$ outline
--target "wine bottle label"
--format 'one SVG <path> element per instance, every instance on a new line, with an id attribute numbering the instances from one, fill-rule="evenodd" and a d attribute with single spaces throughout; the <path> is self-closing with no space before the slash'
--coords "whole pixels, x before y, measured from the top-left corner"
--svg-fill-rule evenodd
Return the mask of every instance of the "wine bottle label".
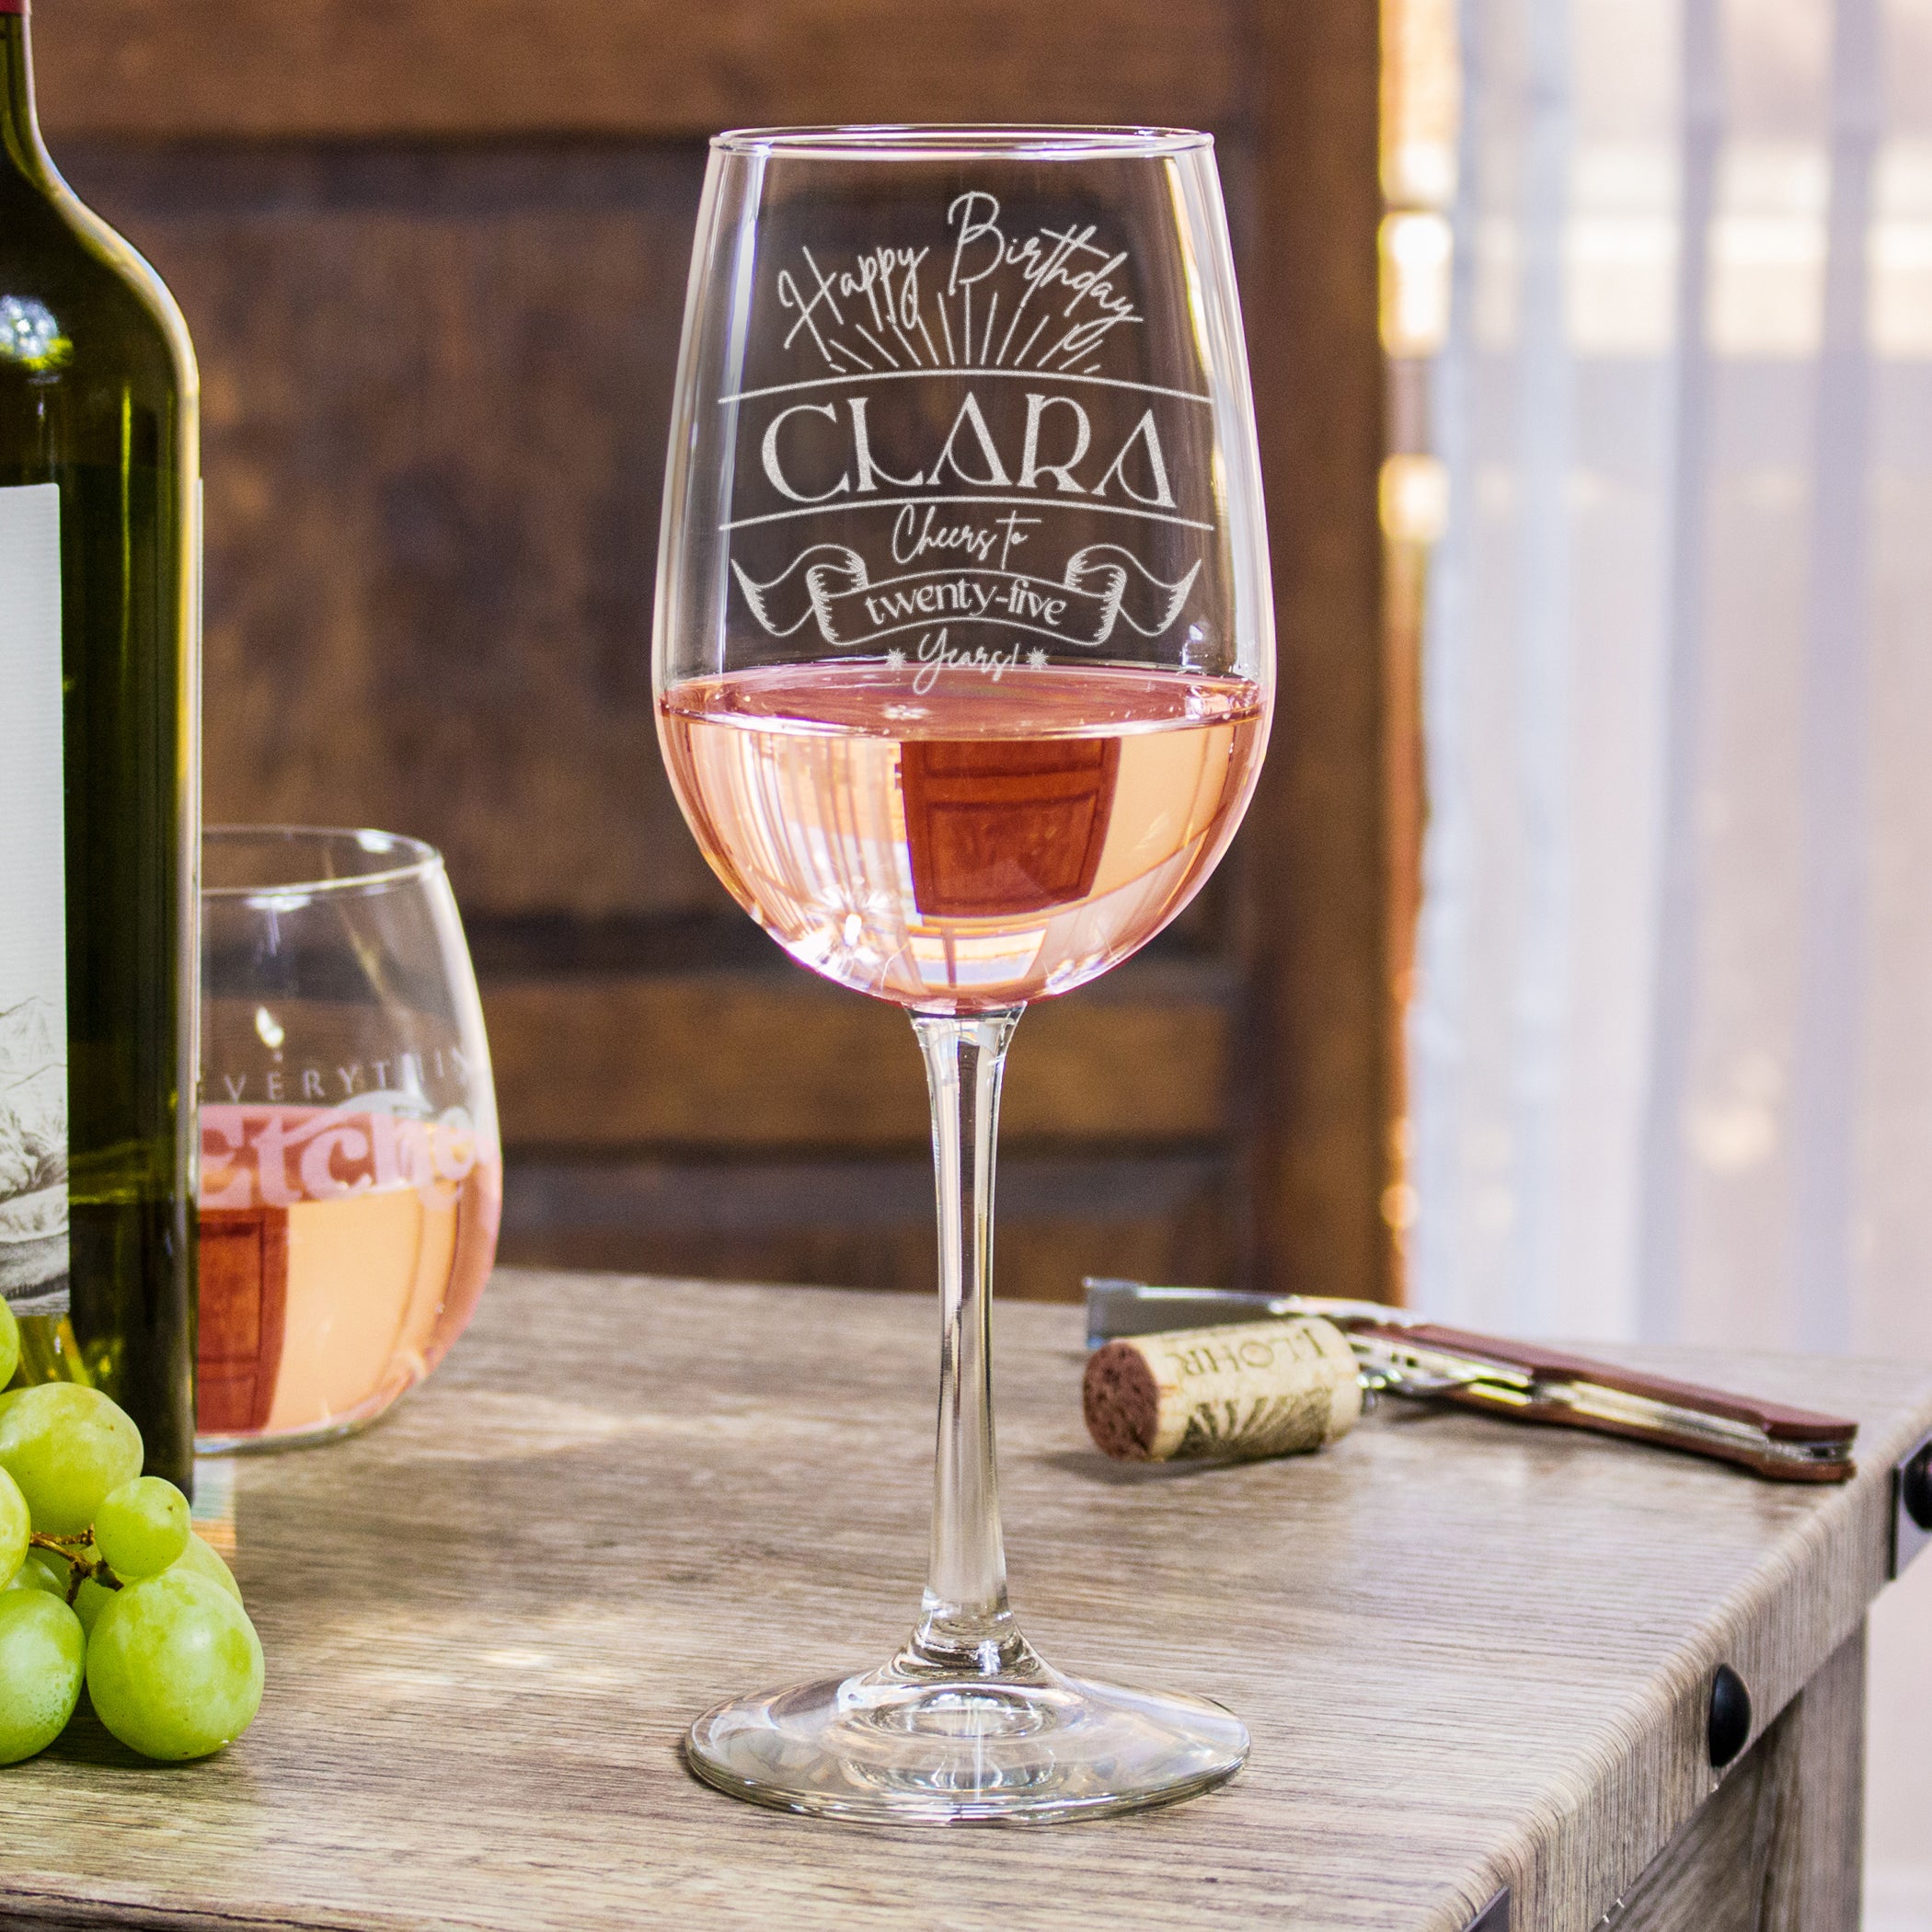
<path id="1" fill-rule="evenodd" d="M 67 1022 L 59 488 L 51 483 L 0 488 L 0 1290 L 17 1314 L 60 1314 L 67 1307 L 68 1259 Z"/>

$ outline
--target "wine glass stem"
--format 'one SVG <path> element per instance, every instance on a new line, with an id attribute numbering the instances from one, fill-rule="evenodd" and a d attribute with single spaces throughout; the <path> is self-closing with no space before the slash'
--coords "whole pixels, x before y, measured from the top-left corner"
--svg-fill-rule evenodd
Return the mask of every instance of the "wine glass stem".
<path id="1" fill-rule="evenodd" d="M 995 1165 L 999 1099 L 1006 1046 L 1023 1008 L 1016 1006 L 963 1018 L 914 1013 L 912 1020 L 925 1057 L 930 1091 L 937 1202 L 941 1311 L 941 1369 L 934 1501 L 927 1580 L 920 1619 L 903 1663 L 907 1667 L 989 1676 L 1008 1669 L 1027 1652 L 1007 1603 L 991 1401 L 990 1327 Z"/>

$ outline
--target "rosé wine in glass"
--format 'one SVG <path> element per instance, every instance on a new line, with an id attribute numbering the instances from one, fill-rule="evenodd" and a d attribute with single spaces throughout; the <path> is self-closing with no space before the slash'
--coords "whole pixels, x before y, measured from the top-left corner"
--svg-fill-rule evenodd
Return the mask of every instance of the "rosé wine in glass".
<path id="1" fill-rule="evenodd" d="M 276 1438 L 344 1430 L 372 1418 L 434 1368 L 470 1319 L 492 1265 L 501 1198 L 500 1158 L 457 1108 L 432 1121 L 412 1118 L 366 1104 L 358 1108 L 204 1106 L 201 1112 L 201 1288 L 197 1414 L 201 1435 Z"/>
<path id="2" fill-rule="evenodd" d="M 924 679 L 921 668 L 860 661 L 757 669 L 680 684 L 660 707 L 673 781 L 704 851 L 740 903 L 799 961 L 852 988 L 924 1009 L 968 1012 L 1068 990 L 1110 969 L 1172 919 L 1208 874 L 1237 822 L 1258 765 L 1267 714 L 1252 682 L 1104 664 L 1055 666 L 1008 678 Z"/>
<path id="3" fill-rule="evenodd" d="M 202 1454 L 323 1441 L 369 1423 L 435 1367 L 471 1317 L 493 1263 L 501 1207 L 501 1161 L 487 1042 L 466 944 L 440 857 L 429 846 L 385 834 L 272 827 L 211 829 L 204 846 L 197 1446 Z"/>

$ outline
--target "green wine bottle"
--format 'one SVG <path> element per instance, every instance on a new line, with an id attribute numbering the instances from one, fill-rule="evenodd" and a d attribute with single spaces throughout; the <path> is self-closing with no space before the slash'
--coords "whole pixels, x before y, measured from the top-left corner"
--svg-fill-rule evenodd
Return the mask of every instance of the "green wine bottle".
<path id="1" fill-rule="evenodd" d="M 150 1472 L 192 1483 L 195 1250 L 199 627 L 198 376 L 180 313 L 151 268 L 76 199 L 50 163 L 34 116 L 26 0 L 0 0 L 0 1286 L 22 1321 L 21 1378 L 84 1380 L 106 1390 L 140 1425 Z"/>

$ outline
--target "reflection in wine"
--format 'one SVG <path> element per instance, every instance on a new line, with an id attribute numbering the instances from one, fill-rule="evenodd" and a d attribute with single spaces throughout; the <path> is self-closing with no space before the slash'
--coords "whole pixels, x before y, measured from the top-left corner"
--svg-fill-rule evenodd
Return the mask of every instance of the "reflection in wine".
<path id="1" fill-rule="evenodd" d="M 1258 687 L 1245 680 L 1104 664 L 1011 667 L 999 677 L 955 667 L 921 693 L 914 667 L 869 660 L 754 669 L 673 686 L 660 707 L 668 763 L 685 811 L 710 861 L 739 901 L 800 962 L 860 991 L 927 1010 L 969 1013 L 1071 989 L 1118 964 L 1172 918 L 1212 868 L 1240 814 L 1263 746 L 1265 714 Z"/>
<path id="2" fill-rule="evenodd" d="M 367 1420 L 432 1370 L 467 1322 L 489 1272 L 500 1212 L 501 1164 L 493 1145 L 480 1140 L 461 1107 L 432 1120 L 395 1113 L 365 1099 L 353 1108 L 209 1105 L 202 1110 L 201 1275 L 197 1421 L 202 1438 L 304 1436 Z"/>

